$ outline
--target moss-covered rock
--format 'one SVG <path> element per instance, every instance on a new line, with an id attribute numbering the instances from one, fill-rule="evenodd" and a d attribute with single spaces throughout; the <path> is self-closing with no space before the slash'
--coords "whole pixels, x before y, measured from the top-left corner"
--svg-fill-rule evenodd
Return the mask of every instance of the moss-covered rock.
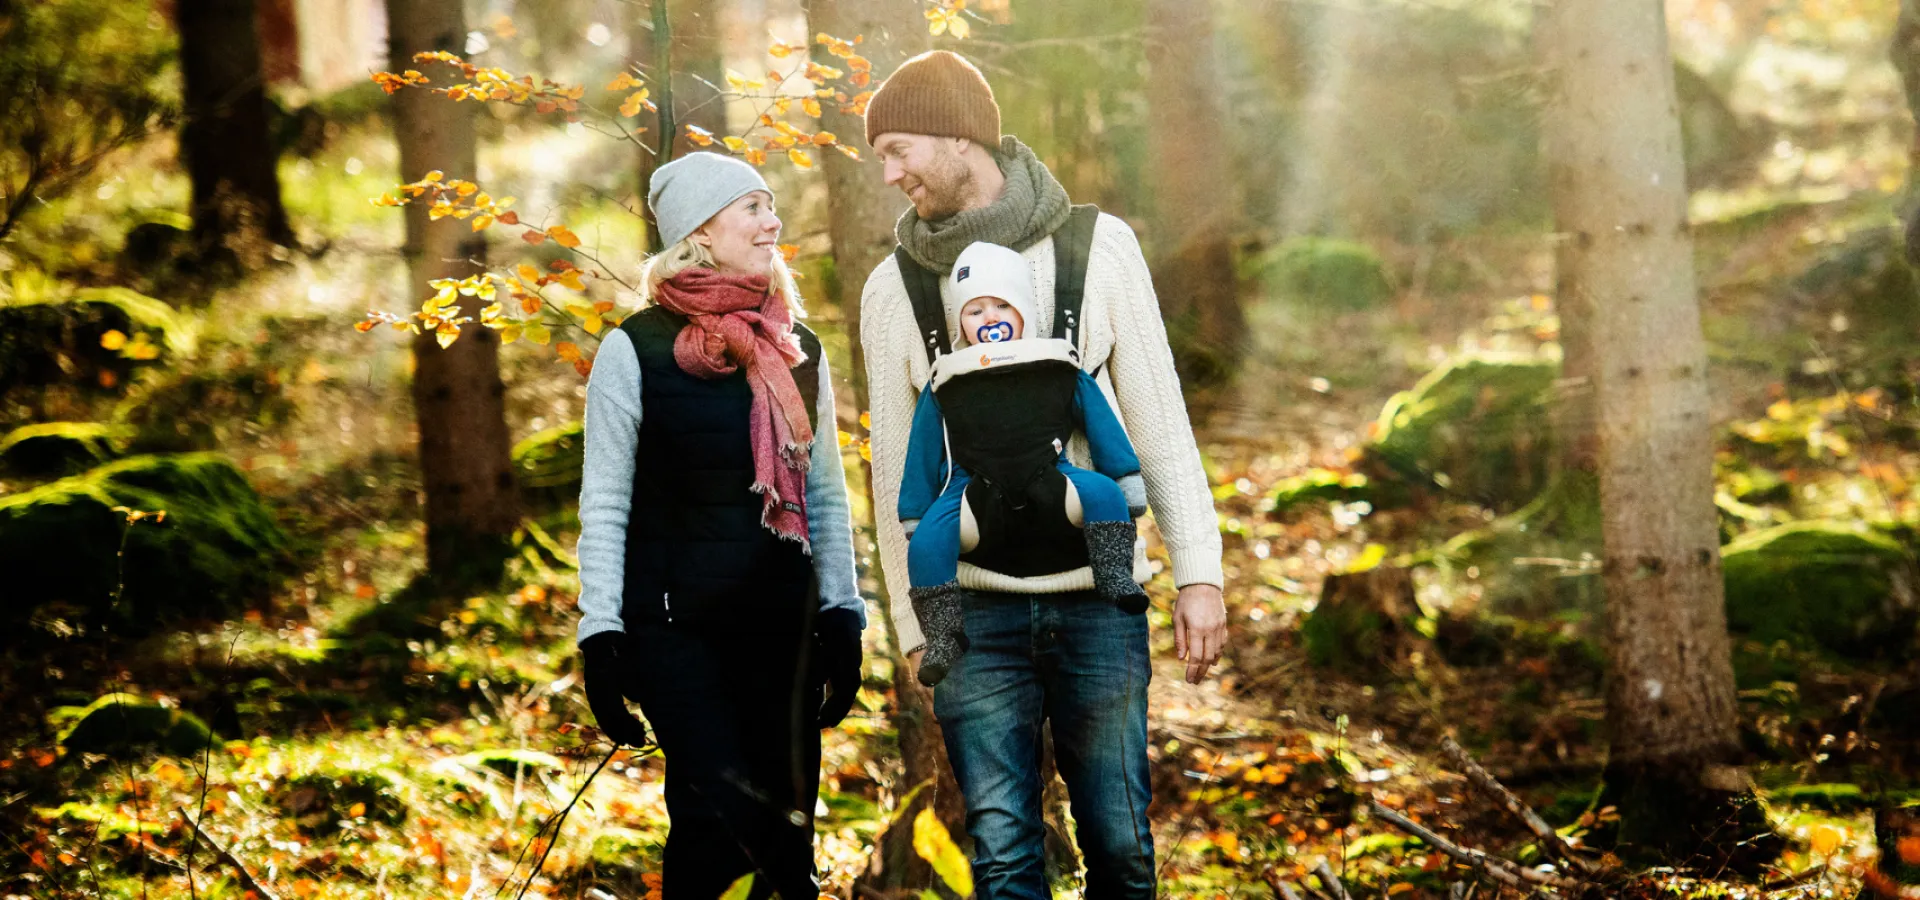
<path id="1" fill-rule="evenodd" d="M 1524 505 L 1546 486 L 1554 458 L 1550 407 L 1559 364 L 1530 358 L 1474 357 L 1450 363 L 1425 375 L 1412 389 L 1396 394 L 1384 407 L 1365 450 L 1369 458 L 1389 471 L 1419 483 L 1431 483 L 1448 492 L 1505 512 Z"/>
<path id="2" fill-rule="evenodd" d="M 1774 527 L 1736 539 L 1723 550 L 1728 622 L 1733 632 L 1763 643 L 1780 642 L 1850 658 L 1909 658 L 1916 648 L 1916 622 L 1920 622 L 1920 601 L 1915 594 L 1913 559 L 1898 543 L 1880 534 L 1837 522 L 1809 521 Z"/>
<path id="3" fill-rule="evenodd" d="M 1345 310 L 1368 309 L 1392 296 L 1392 287 L 1381 259 L 1370 247 L 1353 241 L 1315 236 L 1301 236 L 1288 239 L 1262 256 L 1253 266 L 1272 293 L 1300 302 Z"/>
<path id="4" fill-rule="evenodd" d="M 467 754 L 459 758 L 460 764 L 473 768 L 488 768 L 510 778 L 519 773 L 529 776 L 539 773 L 552 773 L 564 770 L 564 763 L 555 756 L 541 751 L 522 749 L 494 748 Z"/>
<path id="5" fill-rule="evenodd" d="M 10 602 L 0 609 L 0 624 L 18 624 L 45 607 L 99 622 L 110 619 L 125 631 L 150 630 L 170 618 L 228 615 L 268 593 L 285 573 L 290 555 L 288 539 L 254 490 L 229 460 L 213 454 L 131 457 L 0 500 L 0 571 L 7 573 Z M 127 525 L 127 513 L 116 508 L 167 515 Z M 113 597 L 123 577 L 125 589 L 116 608 Z M 118 558 L 124 535 L 125 556 Z"/>
<path id="6" fill-rule="evenodd" d="M 523 498 L 532 503 L 553 507 L 576 501 L 580 491 L 584 459 L 584 426 L 582 422 L 572 422 L 539 432 L 519 442 L 511 452 L 512 465 L 521 485 Z"/>
<path id="7" fill-rule="evenodd" d="M 274 791 L 274 800 L 303 833 L 312 836 L 326 835 L 338 830 L 342 822 L 360 819 L 394 825 L 404 822 L 409 808 L 398 795 L 393 778 L 380 771 L 330 767 L 285 779 Z"/>
<path id="8" fill-rule="evenodd" d="M 114 753 L 130 750 L 157 748 L 172 755 L 189 756 L 203 752 L 213 736 L 206 725 L 193 715 L 136 695 L 115 692 L 101 697 L 85 708 L 59 737 L 60 744 L 71 752 Z"/>
<path id="9" fill-rule="evenodd" d="M 121 456 L 133 431 L 123 426 L 88 422 L 49 422 L 20 427 L 0 437 L 0 471 L 31 477 L 57 477 L 74 473 Z"/>
<path id="10" fill-rule="evenodd" d="M 1311 503 L 1373 501 L 1374 493 L 1370 480 L 1365 474 L 1354 472 L 1342 472 L 1321 468 L 1315 468 L 1304 474 L 1281 479 L 1268 494 L 1268 511 L 1277 516 L 1285 515 L 1297 507 Z"/>
<path id="11" fill-rule="evenodd" d="M 1602 614 L 1599 568 L 1601 545 L 1601 516 L 1597 478 L 1589 474 L 1564 473 L 1525 506 L 1482 527 L 1456 536 L 1431 554 L 1430 559 L 1443 576 L 1460 586 L 1478 589 L 1480 607 L 1491 612 L 1541 619 L 1567 613 L 1578 613 L 1596 617 Z"/>

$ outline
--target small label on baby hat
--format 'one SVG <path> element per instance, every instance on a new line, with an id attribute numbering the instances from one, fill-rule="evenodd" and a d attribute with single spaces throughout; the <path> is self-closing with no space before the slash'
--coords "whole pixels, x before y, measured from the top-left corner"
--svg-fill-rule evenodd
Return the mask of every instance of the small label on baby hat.
<path id="1" fill-rule="evenodd" d="M 970 266 L 965 267 L 960 267 L 957 271 L 955 279 L 957 282 L 966 280 L 969 276 L 970 272 Z"/>

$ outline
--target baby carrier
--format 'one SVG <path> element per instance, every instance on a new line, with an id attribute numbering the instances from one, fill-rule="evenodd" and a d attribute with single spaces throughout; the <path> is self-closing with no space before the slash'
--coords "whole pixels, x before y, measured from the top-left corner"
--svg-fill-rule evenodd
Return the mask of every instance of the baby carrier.
<path id="1" fill-rule="evenodd" d="M 897 249 L 895 255 L 913 308 L 948 431 L 950 460 L 974 475 L 965 497 L 978 525 L 979 544 L 959 558 L 981 568 L 1013 577 L 1034 577 L 1088 566 L 1086 535 L 1065 514 L 1066 480 L 1053 464 L 1073 431 L 1073 405 L 1080 363 L 1077 347 L 1087 261 L 1098 211 L 1093 205 L 1074 206 L 1066 223 L 1053 234 L 1056 266 L 1052 333 L 1055 338 L 972 345 L 959 353 L 945 353 L 952 345 L 940 292 L 940 278 Z"/>

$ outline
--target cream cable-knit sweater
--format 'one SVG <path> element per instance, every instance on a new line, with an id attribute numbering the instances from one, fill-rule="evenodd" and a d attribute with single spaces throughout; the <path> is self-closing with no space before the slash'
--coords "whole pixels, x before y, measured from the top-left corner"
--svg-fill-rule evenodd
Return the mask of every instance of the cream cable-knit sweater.
<path id="1" fill-rule="evenodd" d="M 1116 410 L 1140 460 L 1150 505 L 1169 551 L 1176 585 L 1223 584 L 1220 535 L 1212 498 L 1183 399 L 1149 271 L 1133 231 L 1119 218 L 1101 213 L 1095 229 L 1083 296 L 1080 344 L 1083 369 L 1100 371 L 1096 379 Z M 891 255 L 873 270 L 863 290 L 860 331 L 868 373 L 874 511 L 883 569 L 902 652 L 911 652 L 924 644 L 907 589 L 907 541 L 896 513 L 914 405 L 930 371 L 898 265 Z M 1090 568 L 1033 578 L 1013 578 L 961 562 L 957 579 L 964 588 L 1021 593 L 1047 593 L 1092 588 Z M 1029 336 L 1053 337 L 1054 244 L 1050 238 L 1024 251 L 1035 285 L 1036 322 L 1028 323 Z M 1068 448 L 1069 458 L 1082 467 L 1090 465 L 1084 436 L 1076 435 Z M 958 333 L 957 309 L 942 278 L 942 290 L 952 335 Z M 1135 576 L 1144 582 L 1148 573 L 1143 550 L 1136 550 Z"/>

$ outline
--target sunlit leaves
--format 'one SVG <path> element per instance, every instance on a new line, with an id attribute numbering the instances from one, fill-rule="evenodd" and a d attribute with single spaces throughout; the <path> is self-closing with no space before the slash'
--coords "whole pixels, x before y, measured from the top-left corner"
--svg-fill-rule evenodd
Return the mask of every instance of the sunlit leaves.
<path id="1" fill-rule="evenodd" d="M 797 149 L 789 149 L 787 152 L 789 160 L 796 166 L 805 169 L 811 168 L 814 165 L 811 156 L 804 151 Z"/>
<path id="2" fill-rule="evenodd" d="M 556 225 L 547 229 L 547 235 L 559 245 L 570 249 L 580 247 L 581 240 L 569 229 L 563 225 Z"/>
<path id="3" fill-rule="evenodd" d="M 930 808 L 924 808 L 916 815 L 913 825 L 913 844 L 916 854 L 927 861 L 947 886 L 962 897 L 971 896 L 974 886 L 970 867 L 964 854 Z"/>
<path id="4" fill-rule="evenodd" d="M 929 22 L 929 31 L 933 36 L 950 35 L 956 39 L 964 40 L 970 36 L 970 24 L 963 14 L 967 0 L 941 0 L 937 6 L 926 10 L 925 14 Z"/>

